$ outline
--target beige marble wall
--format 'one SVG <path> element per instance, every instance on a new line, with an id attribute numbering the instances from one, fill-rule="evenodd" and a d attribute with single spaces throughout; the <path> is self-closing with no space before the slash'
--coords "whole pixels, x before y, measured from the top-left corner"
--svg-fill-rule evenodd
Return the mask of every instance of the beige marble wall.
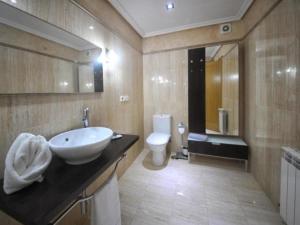
<path id="1" fill-rule="evenodd" d="M 9 94 L 32 93 L 72 93 L 77 92 L 77 87 L 78 83 L 77 80 L 76 65 L 72 62 L 56 58 L 27 51 L 20 49 L 3 46 L 0 45 L 0 66 L 1 70 L 0 79 L 1 79 L 0 86 L 0 94 Z"/>
<path id="2" fill-rule="evenodd" d="M 0 24 L 0 41 L 1 45 L 5 46 L 9 46 L 21 49 L 30 51 L 36 53 L 40 53 L 44 55 L 57 57 L 59 58 L 73 61 L 78 60 L 78 56 L 79 52 L 72 48 L 63 45 L 29 33 L 23 31 L 4 24 Z"/>
<path id="3" fill-rule="evenodd" d="M 66 0 L 48 0 L 26 1 L 17 1 L 16 5 L 10 1 L 2 0 L 12 5 L 89 41 L 100 47 L 105 47 L 109 49 L 113 49 L 119 56 L 118 62 L 104 66 L 104 92 L 92 94 L 42 94 L 0 95 L 0 177 L 3 177 L 4 162 L 5 156 L 11 143 L 20 132 L 31 132 L 37 134 L 42 134 L 48 138 L 58 133 L 69 129 L 81 127 L 82 110 L 85 106 L 90 108 L 91 126 L 107 126 L 118 132 L 137 134 L 141 136 L 141 140 L 131 148 L 126 162 L 123 167 L 124 171 L 127 168 L 143 147 L 143 103 L 142 54 L 128 42 L 99 22 L 97 18 L 92 17 L 70 1 Z M 123 105 L 119 101 L 119 95 L 128 95 L 130 98 L 129 102 Z M 89 25 L 93 25 L 95 29 L 90 31 Z M 19 77 L 21 81 L 25 77 Z"/>
<path id="4" fill-rule="evenodd" d="M 108 0 L 70 0 L 77 3 L 83 7 L 89 12 L 93 15 L 97 17 L 97 19 L 114 33 L 119 36 L 123 39 L 127 41 L 133 47 L 139 51 L 142 51 L 142 41 L 141 37 L 123 17 L 113 7 Z"/>
<path id="5" fill-rule="evenodd" d="M 245 133 L 246 139 L 250 146 L 251 170 L 267 194 L 276 206 L 279 202 L 280 183 L 280 162 L 281 152 L 280 147 L 284 145 L 300 148 L 300 78 L 299 74 L 300 66 L 300 28 L 299 24 L 300 18 L 300 1 L 296 0 L 283 0 L 249 35 L 244 41 L 245 63 Z"/>
<path id="6" fill-rule="evenodd" d="M 228 34 L 220 34 L 219 25 L 208 26 L 186 30 L 156 36 L 145 38 L 143 40 L 143 51 L 145 54 L 150 53 L 169 50 L 176 49 L 191 47 L 197 47 L 202 46 L 209 45 L 220 42 L 227 42 L 237 40 L 241 38 L 244 33 L 244 29 L 242 21 L 232 22 L 232 32 Z"/>
<path id="7" fill-rule="evenodd" d="M 171 151 L 175 151 L 180 145 L 180 137 L 177 131 L 177 124 L 180 122 L 184 122 L 187 126 L 188 122 L 188 103 L 187 99 L 188 89 L 187 78 L 188 80 L 187 71 L 188 71 L 187 66 L 188 57 L 187 49 L 183 50 L 177 50 L 151 54 L 147 55 L 144 55 L 143 59 L 144 83 L 144 134 L 146 139 L 152 131 L 152 115 L 156 113 L 167 113 L 172 115 L 172 133 L 170 149 Z"/>

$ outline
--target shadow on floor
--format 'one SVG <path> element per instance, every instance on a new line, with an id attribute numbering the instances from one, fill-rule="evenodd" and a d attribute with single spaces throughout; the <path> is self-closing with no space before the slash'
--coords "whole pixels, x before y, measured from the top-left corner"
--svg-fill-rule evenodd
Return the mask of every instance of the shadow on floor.
<path id="1" fill-rule="evenodd" d="M 189 162 L 190 164 L 199 165 L 203 165 L 211 167 L 223 169 L 238 170 L 244 170 L 245 166 L 244 162 L 240 160 L 236 160 L 223 158 L 218 158 L 210 156 L 194 155 L 192 155 L 190 160 Z"/>
<path id="2" fill-rule="evenodd" d="M 168 164 L 171 159 L 170 158 L 170 154 L 172 153 L 168 152 L 167 153 L 166 159 L 163 165 L 161 166 L 157 166 L 153 165 L 152 160 L 152 153 L 150 150 L 145 157 L 142 163 L 145 168 L 151 170 L 161 170 L 167 167 Z"/>

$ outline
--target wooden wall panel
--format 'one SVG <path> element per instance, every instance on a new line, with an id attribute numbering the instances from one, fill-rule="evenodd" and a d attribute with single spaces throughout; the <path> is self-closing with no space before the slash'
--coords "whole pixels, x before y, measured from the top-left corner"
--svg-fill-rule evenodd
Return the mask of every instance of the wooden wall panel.
<path id="1" fill-rule="evenodd" d="M 219 132 L 219 114 L 218 109 L 222 107 L 222 62 L 223 61 L 220 60 L 216 61 L 211 61 L 206 63 L 206 67 L 205 82 L 206 82 L 205 89 L 206 89 L 205 94 L 206 99 L 205 103 L 206 107 L 206 129 L 207 129 Z"/>

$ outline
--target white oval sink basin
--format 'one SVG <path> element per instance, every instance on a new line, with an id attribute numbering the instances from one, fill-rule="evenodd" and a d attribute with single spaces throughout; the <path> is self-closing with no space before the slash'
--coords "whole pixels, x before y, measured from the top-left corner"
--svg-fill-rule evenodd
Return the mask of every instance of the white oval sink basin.
<path id="1" fill-rule="evenodd" d="M 95 159 L 100 156 L 102 152 L 105 148 L 110 142 L 113 135 L 113 131 L 111 129 L 103 127 L 87 127 L 89 128 L 84 128 L 73 130 L 66 132 L 60 134 L 54 137 L 49 140 L 49 145 L 51 150 L 60 157 L 64 159 L 67 163 L 75 165 L 82 164 L 89 162 Z"/>

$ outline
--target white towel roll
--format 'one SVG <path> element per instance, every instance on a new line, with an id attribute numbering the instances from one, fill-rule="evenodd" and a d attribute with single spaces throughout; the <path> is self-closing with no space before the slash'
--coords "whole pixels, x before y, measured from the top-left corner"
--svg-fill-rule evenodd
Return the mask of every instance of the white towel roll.
<path id="1" fill-rule="evenodd" d="M 52 155 L 47 142 L 45 138 L 41 136 L 37 136 L 27 133 L 21 133 L 16 139 L 13 143 L 8 152 L 6 157 L 5 164 L 4 180 L 3 189 L 6 194 L 11 194 L 31 184 L 36 181 L 41 182 L 43 178 L 42 174 L 46 169 L 50 163 L 52 158 Z"/>
<path id="2" fill-rule="evenodd" d="M 117 176 L 115 175 L 106 183 L 107 184 L 93 195 L 95 195 L 93 199 L 92 198 L 91 219 L 91 225 L 121 225 L 121 216 L 120 203 L 118 185 Z"/>
<path id="3" fill-rule="evenodd" d="M 209 137 L 205 134 L 191 133 L 189 133 L 188 138 L 188 140 L 199 141 L 206 141 L 208 138 Z"/>

